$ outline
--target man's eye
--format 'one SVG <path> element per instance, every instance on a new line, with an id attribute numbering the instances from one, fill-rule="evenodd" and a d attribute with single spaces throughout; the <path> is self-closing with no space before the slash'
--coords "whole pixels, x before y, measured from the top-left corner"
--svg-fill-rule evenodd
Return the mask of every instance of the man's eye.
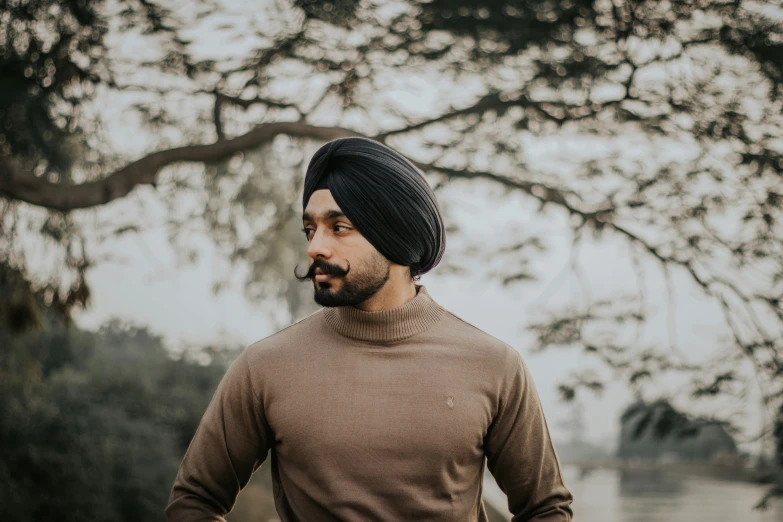
<path id="1" fill-rule="evenodd" d="M 337 232 L 343 231 L 347 231 L 351 229 L 350 228 L 346 226 L 340 225 L 336 225 L 333 229 Z"/>
<path id="2" fill-rule="evenodd" d="M 309 239 L 312 232 L 312 229 L 308 228 L 303 228 L 302 231 L 308 239 Z"/>

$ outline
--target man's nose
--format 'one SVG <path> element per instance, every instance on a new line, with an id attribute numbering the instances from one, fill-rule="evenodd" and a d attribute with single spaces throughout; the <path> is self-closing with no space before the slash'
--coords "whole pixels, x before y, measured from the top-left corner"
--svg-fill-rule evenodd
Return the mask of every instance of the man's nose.
<path id="1" fill-rule="evenodd" d="M 315 231 L 308 245 L 308 257 L 314 259 L 319 256 L 327 259 L 332 256 L 332 251 L 329 242 L 329 238 L 324 234 L 323 229 Z"/>

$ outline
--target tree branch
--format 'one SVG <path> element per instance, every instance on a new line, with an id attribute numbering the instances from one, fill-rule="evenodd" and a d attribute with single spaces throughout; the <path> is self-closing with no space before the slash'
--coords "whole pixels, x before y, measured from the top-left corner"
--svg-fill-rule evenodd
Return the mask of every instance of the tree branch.
<path id="1" fill-rule="evenodd" d="M 197 162 L 210 163 L 227 159 L 237 152 L 256 148 L 281 134 L 327 141 L 342 137 L 357 136 L 356 132 L 337 127 L 318 127 L 299 122 L 276 122 L 259 126 L 245 134 L 231 139 L 223 139 L 211 144 L 178 147 L 155 152 L 133 162 L 102 179 L 75 185 L 53 183 L 25 172 L 21 165 L 9 158 L 0 158 L 0 195 L 35 205 L 65 212 L 102 205 L 125 196 L 138 185 L 154 185 L 160 170 L 169 165 L 180 162 Z"/>
<path id="2" fill-rule="evenodd" d="M 270 141 L 280 134 L 326 141 L 344 137 L 361 135 L 353 131 L 337 127 L 319 127 L 300 122 L 277 122 L 262 125 L 236 138 L 226 139 L 220 131 L 218 141 L 207 145 L 191 145 L 159 151 L 148 155 L 99 180 L 75 185 L 53 183 L 26 173 L 10 159 L 0 160 L 0 195 L 19 200 L 35 205 L 66 212 L 101 205 L 125 196 L 138 185 L 154 184 L 161 169 L 169 165 L 180 162 L 214 162 L 224 160 L 238 152 L 255 148 Z M 564 191 L 537 183 L 514 179 L 489 172 L 459 170 L 411 161 L 418 169 L 437 171 L 451 178 L 478 178 L 487 179 L 524 192 L 543 203 L 554 203 L 583 218 L 585 222 L 606 221 L 612 210 L 585 211 L 575 208 L 568 202 Z M 235 99 L 218 94 L 218 100 L 236 103 Z M 384 143 L 387 133 L 369 138 Z M 216 103 L 216 112 L 220 107 L 220 103 Z M 256 101 L 247 100 L 248 105 Z"/>
<path id="3" fill-rule="evenodd" d="M 241 107 L 245 109 L 255 104 L 263 104 L 269 106 L 283 109 L 292 108 L 298 109 L 295 104 L 286 103 L 259 97 L 250 99 L 246 99 L 230 96 L 219 92 L 215 92 L 216 97 L 219 102 L 227 102 Z"/>
<path id="4" fill-rule="evenodd" d="M 610 223 L 614 209 L 610 207 L 591 211 L 579 209 L 573 206 L 565 197 L 570 193 L 564 190 L 544 185 L 538 182 L 525 181 L 483 171 L 461 170 L 451 169 L 434 165 L 411 162 L 421 169 L 439 172 L 452 179 L 486 179 L 503 185 L 507 187 L 523 191 L 543 204 L 552 203 L 564 208 L 571 214 L 580 216 L 583 220 L 583 224 L 591 224 L 601 226 L 606 223 Z"/>
<path id="5" fill-rule="evenodd" d="M 213 117 L 215 129 L 217 140 L 219 142 L 225 139 L 225 135 L 223 130 L 222 119 L 222 105 L 223 99 L 220 93 L 216 91 L 215 94 L 215 99 L 213 111 Z"/>

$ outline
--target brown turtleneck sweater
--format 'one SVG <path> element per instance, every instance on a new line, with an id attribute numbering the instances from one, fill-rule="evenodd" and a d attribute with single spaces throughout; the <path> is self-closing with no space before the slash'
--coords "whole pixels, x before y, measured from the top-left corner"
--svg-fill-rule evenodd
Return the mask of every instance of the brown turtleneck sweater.
<path id="1" fill-rule="evenodd" d="M 169 522 L 223 521 L 242 488 L 271 451 L 275 503 L 282 522 L 361 521 L 487 521 L 481 497 L 485 457 L 490 471 L 506 494 L 514 521 L 571 521 L 571 493 L 566 489 L 533 381 L 518 351 L 456 317 L 433 301 L 424 287 L 418 287 L 417 296 L 400 308 L 369 313 L 352 307 L 326 308 L 249 347 L 229 368 L 199 425 L 177 475 L 166 512 Z"/>

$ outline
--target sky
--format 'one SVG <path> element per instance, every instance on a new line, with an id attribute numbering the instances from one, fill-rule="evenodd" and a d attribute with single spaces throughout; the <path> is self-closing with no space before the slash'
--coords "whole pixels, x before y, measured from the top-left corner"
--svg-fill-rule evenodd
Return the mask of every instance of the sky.
<path id="1" fill-rule="evenodd" d="M 584 239 L 576 256 L 578 278 L 572 269 L 571 234 L 565 213 L 553 207 L 538 213 L 536 203 L 519 195 L 506 196 L 493 185 L 476 182 L 448 187 L 440 195 L 449 210 L 446 216 L 461 228 L 459 234 L 450 238 L 444 262 L 462 265 L 464 274 L 439 274 L 437 268 L 421 280 L 436 301 L 460 317 L 516 348 L 526 360 L 536 383 L 554 438 L 564 439 L 572 435 L 563 425 L 574 409 L 559 399 L 556 386 L 572 372 L 592 367 L 604 372 L 589 356 L 570 349 L 534 354 L 534 339 L 525 326 L 545 318 L 548 312 L 566 306 L 580 307 L 589 299 L 643 292 L 649 315 L 640 339 L 662 346 L 672 344 L 692 361 L 706 358 L 720 346 L 727 332 L 721 311 L 685 274 L 674 270 L 670 288 L 657 262 L 644 258 L 641 263 L 645 277 L 641 283 L 635 273 L 627 241 L 610 233 L 599 239 Z M 224 344 L 248 345 L 275 332 L 275 318 L 266 305 L 246 301 L 239 276 L 232 286 L 218 295 L 211 293 L 216 274 L 226 264 L 207 239 L 196 234 L 190 240 L 201 254 L 196 263 L 182 267 L 163 227 L 152 227 L 141 233 L 112 238 L 96 246 L 97 258 L 107 258 L 88 273 L 93 298 L 90 309 L 77 315 L 78 325 L 93 329 L 113 317 L 144 326 L 163 336 L 172 351 L 187 345 Z M 632 160 L 644 155 L 644 148 L 633 146 L 633 138 L 614 143 L 570 135 L 559 135 L 528 143 L 528 160 L 540 172 L 565 175 L 573 165 L 615 148 Z M 233 31 L 210 31 L 194 22 L 193 33 L 200 35 L 194 51 L 210 57 L 240 56 L 262 40 L 251 33 L 264 23 L 263 7 L 248 18 L 244 2 L 224 2 L 229 9 L 225 19 L 203 21 L 219 26 L 235 24 Z M 536 235 L 544 237 L 549 251 L 535 257 L 531 266 L 537 280 L 504 288 L 492 277 L 493 260 L 465 254 L 464 246 L 476 244 L 484 255 L 514 236 Z M 579 396 L 579 406 L 585 415 L 586 430 L 582 438 L 608 448 L 616 439 L 619 412 L 634 398 L 623 384 L 614 383 L 600 395 Z M 384 92 L 376 94 L 382 102 L 404 108 L 408 114 L 426 117 L 445 88 L 431 77 L 384 76 Z M 155 138 L 143 132 L 128 103 L 111 103 L 113 114 L 104 121 L 111 149 L 132 159 L 155 148 Z M 111 221 L 163 215 L 167 209 L 151 187 L 139 187 L 126 200 L 110 204 L 99 212 L 99 219 Z M 140 37 L 113 34 L 108 40 L 117 54 L 149 58 L 156 56 Z M 744 423 L 752 428 L 761 422 L 752 389 L 748 398 L 731 406 L 744 405 Z M 293 80 L 278 83 L 277 89 L 315 90 L 315 86 Z M 466 100 L 481 87 L 477 84 L 464 85 L 454 94 Z M 678 390 L 678 381 L 663 381 L 660 391 Z M 190 17 L 188 2 L 182 2 L 177 11 Z M 416 150 L 416 143 L 403 142 L 407 152 Z"/>

